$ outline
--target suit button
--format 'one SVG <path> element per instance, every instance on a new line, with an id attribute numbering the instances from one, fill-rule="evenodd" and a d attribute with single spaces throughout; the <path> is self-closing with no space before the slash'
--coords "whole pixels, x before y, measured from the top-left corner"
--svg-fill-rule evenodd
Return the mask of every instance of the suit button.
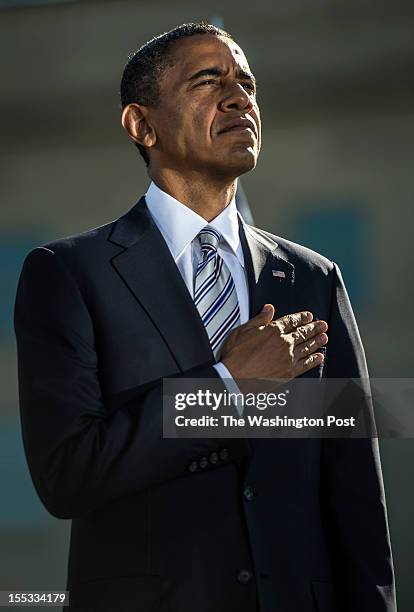
<path id="1" fill-rule="evenodd" d="M 219 460 L 219 456 L 218 456 L 217 452 L 212 452 L 209 457 L 209 459 L 210 463 L 214 465 L 217 464 L 218 460 Z"/>
<path id="2" fill-rule="evenodd" d="M 188 465 L 188 470 L 193 473 L 198 470 L 198 464 L 195 460 Z"/>
<path id="3" fill-rule="evenodd" d="M 253 489 L 250 485 L 246 485 L 243 491 L 243 495 L 246 501 L 252 501 L 252 500 L 254 497 L 255 493 Z"/>
<path id="4" fill-rule="evenodd" d="M 248 584 L 251 580 L 253 576 L 252 572 L 248 571 L 250 570 L 243 569 L 238 573 L 237 578 L 238 582 L 241 584 Z"/>
<path id="5" fill-rule="evenodd" d="M 208 461 L 207 457 L 202 457 L 199 461 L 199 467 L 202 469 L 206 468 L 208 464 Z"/>
<path id="6" fill-rule="evenodd" d="M 224 461 L 228 459 L 229 455 L 229 453 L 228 449 L 224 448 L 220 450 L 219 455 L 220 459 Z"/>

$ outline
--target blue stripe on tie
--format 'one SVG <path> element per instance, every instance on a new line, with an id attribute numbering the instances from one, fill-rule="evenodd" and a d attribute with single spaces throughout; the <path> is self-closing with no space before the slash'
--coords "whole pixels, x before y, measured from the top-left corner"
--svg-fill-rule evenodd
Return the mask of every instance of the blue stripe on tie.
<path id="1" fill-rule="evenodd" d="M 218 266 L 214 269 L 210 275 L 204 280 L 202 284 L 197 290 L 194 296 L 194 300 L 197 306 L 205 295 L 213 288 L 217 281 L 220 275 L 223 264 L 223 260 L 221 259 Z"/>
<path id="2" fill-rule="evenodd" d="M 201 316 L 201 317 L 206 326 L 210 319 L 206 320 L 206 317 L 209 317 L 210 314 L 214 314 L 214 311 L 218 308 L 224 303 L 223 298 L 230 292 L 231 294 L 231 285 L 232 279 L 230 274 L 225 284 L 220 290 L 220 292 L 215 296 L 214 301 L 210 303 L 210 304 L 206 309 Z M 214 286 L 211 289 L 213 292 Z"/>
<path id="3" fill-rule="evenodd" d="M 205 278 L 203 282 L 198 289 L 194 297 L 197 303 L 201 300 L 204 296 L 214 285 L 218 279 L 221 273 L 221 270 L 223 266 L 223 261 L 222 259 L 218 261 L 218 266 L 214 267 L 211 273 Z"/>
<path id="4" fill-rule="evenodd" d="M 208 243 L 203 243 L 201 247 L 202 252 L 212 252 L 216 253 L 217 252 L 217 248 L 215 246 Z"/>
<path id="5" fill-rule="evenodd" d="M 211 346 L 213 350 L 214 350 L 226 335 L 233 327 L 234 323 L 239 319 L 240 312 L 238 303 L 237 302 L 232 312 L 228 316 L 220 327 L 210 339 Z"/>
<path id="6" fill-rule="evenodd" d="M 212 306 L 216 306 L 213 313 L 210 313 L 211 315 L 205 324 L 207 328 L 213 319 L 220 310 L 229 299 L 235 291 L 235 287 L 234 282 L 228 286 L 226 286 L 220 294 L 220 304 L 217 305 L 217 299 Z"/>
<path id="7" fill-rule="evenodd" d="M 225 327 L 220 328 L 220 334 L 215 334 L 214 340 L 211 340 L 211 346 L 213 351 L 223 342 L 229 333 L 235 329 L 236 325 L 240 320 L 240 314 L 239 309 L 236 304 L 236 308 L 232 311 L 231 318 L 230 315 L 227 319 L 227 322 Z"/>
<path id="8" fill-rule="evenodd" d="M 196 276 L 198 276 L 201 271 L 205 268 L 207 264 L 215 258 L 215 253 L 214 253 L 210 255 L 205 260 L 201 260 L 199 264 L 198 265 L 196 272 Z"/>
<path id="9" fill-rule="evenodd" d="M 238 301 L 231 312 L 221 324 L 220 326 L 214 333 L 210 338 L 210 342 L 216 342 L 217 338 L 220 340 L 226 334 L 228 329 L 232 327 L 235 321 L 238 319 L 240 311 Z M 228 298 L 227 297 L 226 303 L 232 296 L 233 290 Z M 234 287 L 234 293 L 236 293 L 235 286 Z M 234 313 L 234 317 L 232 316 Z M 236 298 L 237 300 L 237 293 Z M 220 334 L 220 336 L 217 335 Z"/>
<path id="10" fill-rule="evenodd" d="M 202 316 L 202 320 L 205 326 L 207 326 L 215 315 L 225 303 L 232 292 L 234 285 L 230 274 L 225 286 L 219 295 L 213 303 Z"/>

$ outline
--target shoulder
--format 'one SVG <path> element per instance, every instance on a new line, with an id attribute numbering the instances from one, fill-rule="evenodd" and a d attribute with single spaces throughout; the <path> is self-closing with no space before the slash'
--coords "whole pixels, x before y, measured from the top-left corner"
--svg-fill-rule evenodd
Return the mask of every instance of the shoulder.
<path id="1" fill-rule="evenodd" d="M 120 252 L 120 246 L 109 242 L 110 237 L 117 219 L 103 225 L 75 234 L 65 236 L 40 244 L 27 253 L 23 265 L 22 272 L 25 278 L 31 277 L 35 279 L 47 276 L 55 282 L 64 282 L 64 279 L 74 281 L 81 286 L 87 289 L 91 275 L 95 274 L 101 270 L 103 258 L 107 260 Z"/>
<path id="2" fill-rule="evenodd" d="M 100 242 L 101 243 L 105 244 L 110 236 L 113 228 L 117 220 L 115 220 L 100 226 L 78 233 L 58 238 L 40 245 L 36 248 L 42 248 L 60 254 L 63 258 L 68 253 L 72 251 L 77 251 L 87 253 L 99 247 Z"/>
<path id="3" fill-rule="evenodd" d="M 99 261 L 104 253 L 108 258 L 120 251 L 119 246 L 110 241 L 114 228 L 119 221 L 129 213 L 126 213 L 111 221 L 96 227 L 77 233 L 56 238 L 38 245 L 27 254 L 26 259 L 47 258 L 51 258 L 55 254 L 55 259 L 59 261 L 70 268 L 77 267 L 87 267 L 95 261 Z"/>
<path id="4" fill-rule="evenodd" d="M 125 248 L 134 243 L 150 224 L 150 217 L 145 205 L 145 200 L 143 196 L 133 206 L 122 215 L 107 223 L 76 234 L 65 236 L 40 245 L 34 250 L 41 250 L 48 251 L 58 256 L 67 263 L 75 260 L 83 266 L 89 267 L 95 263 L 101 263 L 103 257 L 109 259 Z"/>

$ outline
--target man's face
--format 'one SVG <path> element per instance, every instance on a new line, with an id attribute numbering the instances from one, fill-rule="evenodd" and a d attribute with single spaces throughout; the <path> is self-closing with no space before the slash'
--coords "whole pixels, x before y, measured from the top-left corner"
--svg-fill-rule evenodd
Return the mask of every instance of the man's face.
<path id="1" fill-rule="evenodd" d="M 187 172 L 207 172 L 214 176 L 232 179 L 254 168 L 259 153 L 261 132 L 260 115 L 255 96 L 255 81 L 243 52 L 235 42 L 212 35 L 195 35 L 175 43 L 173 49 L 174 65 L 166 69 L 160 81 L 160 105 L 150 109 L 149 119 L 156 133 L 157 138 L 155 150 L 151 150 L 150 155 L 155 154 L 159 166 Z"/>

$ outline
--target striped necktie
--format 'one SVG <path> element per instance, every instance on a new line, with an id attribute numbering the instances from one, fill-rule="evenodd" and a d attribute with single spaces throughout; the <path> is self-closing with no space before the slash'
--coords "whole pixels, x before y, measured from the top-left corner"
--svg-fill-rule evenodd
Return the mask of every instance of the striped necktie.
<path id="1" fill-rule="evenodd" d="M 194 301 L 207 332 L 212 350 L 217 360 L 224 341 L 229 332 L 240 323 L 240 310 L 235 285 L 229 269 L 217 251 L 218 244 L 222 236 L 216 229 L 206 225 L 199 233 L 198 237 L 202 252 L 202 258 L 197 267 L 194 283 Z"/>

